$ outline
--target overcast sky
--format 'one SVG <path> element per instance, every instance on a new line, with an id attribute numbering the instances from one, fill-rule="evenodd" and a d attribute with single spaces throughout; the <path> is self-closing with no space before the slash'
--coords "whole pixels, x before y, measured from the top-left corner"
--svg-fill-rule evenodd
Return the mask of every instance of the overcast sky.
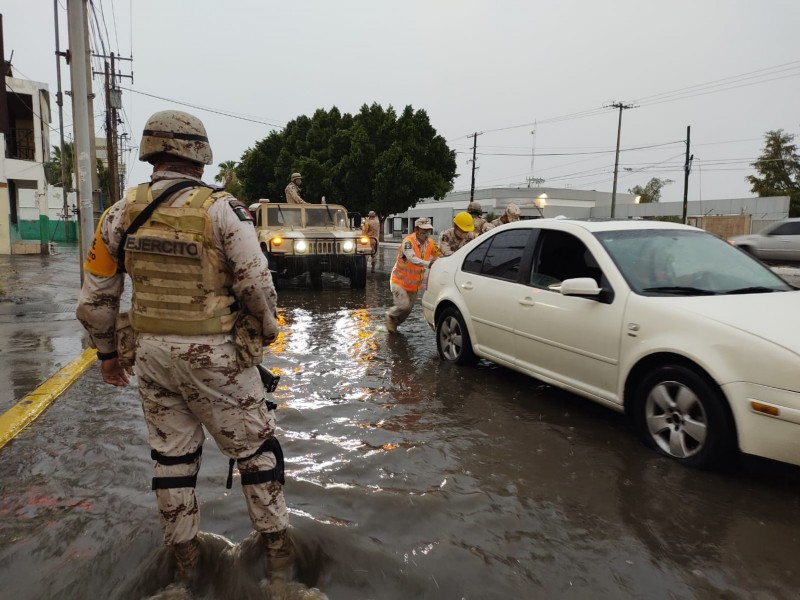
<path id="1" fill-rule="evenodd" d="M 219 161 L 234 160 L 276 126 L 320 108 L 355 113 L 365 102 L 426 110 L 436 130 L 458 151 L 455 190 L 470 189 L 472 132 L 479 132 L 476 187 L 523 187 L 530 176 L 545 178 L 545 186 L 611 191 L 619 111 L 604 106 L 620 101 L 637 107 L 623 112 L 621 144 L 623 151 L 620 155 L 619 192 L 657 176 L 674 180 L 663 192 L 663 201 L 682 200 L 686 127 L 691 124 L 691 151 L 695 157 L 689 188 L 690 200 L 752 196 L 744 179 L 762 148 L 764 132 L 777 128 L 800 134 L 800 0 L 494 0 L 299 0 L 293 3 L 262 0 L 90 0 L 93 50 L 134 58 L 120 65 L 135 80 L 123 79 L 124 127 L 136 147 L 146 118 L 155 111 L 173 108 L 195 113 L 206 123 L 216 163 L 207 169 L 205 180 L 213 181 Z M 54 7 L 53 0 L 1 0 L 6 50 L 17 76 L 47 83 L 53 96 L 56 90 Z M 128 155 L 130 185 L 148 179 L 149 166 L 137 162 L 135 150 Z M 61 49 L 68 47 L 65 0 L 59 0 Z M 96 77 L 97 134 L 102 135 L 102 78 Z M 65 102 L 66 132 L 71 132 L 71 102 Z M 53 100 L 53 131 L 58 132 L 57 110 Z M 69 89 L 69 68 L 63 67 L 62 80 Z M 186 106 L 177 102 L 213 109 L 217 113 Z"/>

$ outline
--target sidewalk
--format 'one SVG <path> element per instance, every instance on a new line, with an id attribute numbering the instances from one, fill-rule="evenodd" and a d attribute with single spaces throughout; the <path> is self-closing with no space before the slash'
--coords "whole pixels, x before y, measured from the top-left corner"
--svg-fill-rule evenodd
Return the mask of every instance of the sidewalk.
<path id="1" fill-rule="evenodd" d="M 80 288 L 79 250 L 76 243 L 68 244 L 57 244 L 53 255 L 22 255 L 0 256 L 0 368 L 0 380 L 6 383 L 0 387 L 0 414 L 5 412 L 70 362 L 78 358 L 88 344 L 82 327 L 75 318 L 75 308 Z"/>

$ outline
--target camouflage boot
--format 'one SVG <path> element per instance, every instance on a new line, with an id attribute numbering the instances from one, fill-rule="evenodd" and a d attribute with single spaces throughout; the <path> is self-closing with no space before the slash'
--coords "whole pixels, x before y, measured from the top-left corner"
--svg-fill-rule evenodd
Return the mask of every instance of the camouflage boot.
<path id="1" fill-rule="evenodd" d="M 200 556 L 200 544 L 196 537 L 186 542 L 175 544 L 173 550 L 176 566 L 176 573 L 177 581 L 185 586 L 189 587 L 195 567 L 196 567 Z"/>
<path id="2" fill-rule="evenodd" d="M 294 548 L 285 529 L 277 532 L 265 533 L 261 534 L 265 546 L 267 575 L 272 583 L 278 580 L 287 581 L 295 579 L 296 575 Z"/>

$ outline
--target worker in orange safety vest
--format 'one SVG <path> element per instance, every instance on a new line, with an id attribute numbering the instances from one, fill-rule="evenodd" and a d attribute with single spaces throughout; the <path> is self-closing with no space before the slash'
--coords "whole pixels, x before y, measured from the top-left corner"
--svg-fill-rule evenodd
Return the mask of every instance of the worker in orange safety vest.
<path id="1" fill-rule="evenodd" d="M 403 239 L 398 249 L 397 259 L 391 273 L 390 282 L 394 305 L 386 312 L 385 323 L 387 331 L 391 333 L 396 332 L 398 326 L 404 322 L 411 312 L 418 292 L 423 282 L 425 269 L 430 267 L 439 256 L 431 236 L 433 227 L 429 218 L 418 218 L 415 222 L 414 232 Z"/>

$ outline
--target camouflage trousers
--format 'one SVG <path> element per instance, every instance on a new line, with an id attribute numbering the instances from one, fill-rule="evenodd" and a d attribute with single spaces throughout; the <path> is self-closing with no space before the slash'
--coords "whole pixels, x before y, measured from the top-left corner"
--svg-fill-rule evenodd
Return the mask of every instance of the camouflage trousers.
<path id="1" fill-rule="evenodd" d="M 417 292 L 410 292 L 395 284 L 390 284 L 393 298 L 393 306 L 386 312 L 386 319 L 390 321 L 396 327 L 403 323 L 408 317 L 412 311 L 417 296 Z"/>
<path id="2" fill-rule="evenodd" d="M 268 411 L 264 401 L 264 389 L 255 366 L 242 370 L 237 366 L 235 346 L 224 336 L 218 336 L 223 343 L 211 344 L 194 341 L 176 342 L 173 335 L 168 341 L 157 336 L 139 334 L 137 342 L 136 371 L 143 410 L 149 433 L 149 442 L 152 449 L 168 457 L 177 457 L 193 453 L 201 447 L 205 439 L 204 426 L 225 456 L 236 459 L 253 456 L 265 440 L 273 436 L 276 428 L 274 414 Z M 191 540 L 199 531 L 200 515 L 194 486 L 155 490 L 165 544 L 171 545 Z M 260 532 L 275 532 L 288 528 L 288 514 L 281 484 L 276 481 L 252 485 L 242 486 L 253 528 Z M 155 462 L 155 478 L 195 476 L 200 468 L 200 457 L 190 463 L 167 465 Z M 276 463 L 274 454 L 267 451 L 237 464 L 241 474 L 273 469 Z M 204 336 L 204 342 L 213 336 Z"/>

